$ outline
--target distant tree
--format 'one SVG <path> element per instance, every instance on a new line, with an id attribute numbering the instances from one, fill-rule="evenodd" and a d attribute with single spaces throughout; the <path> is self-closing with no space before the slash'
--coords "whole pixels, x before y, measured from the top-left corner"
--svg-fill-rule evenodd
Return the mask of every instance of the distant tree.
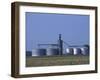
<path id="1" fill-rule="evenodd" d="M 89 49 L 89 45 L 87 44 L 83 45 Z"/>

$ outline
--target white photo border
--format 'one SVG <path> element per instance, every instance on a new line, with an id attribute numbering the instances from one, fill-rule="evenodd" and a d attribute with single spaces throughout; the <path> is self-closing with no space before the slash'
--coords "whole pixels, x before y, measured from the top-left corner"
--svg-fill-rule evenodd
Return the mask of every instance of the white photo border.
<path id="1" fill-rule="evenodd" d="M 19 68 L 20 69 L 19 72 L 20 75 L 25 74 L 35 74 L 48 73 L 63 72 L 67 72 L 80 71 L 84 71 L 95 70 L 95 10 L 83 9 L 63 8 L 47 7 L 30 6 L 27 6 L 23 5 L 19 7 L 19 17 L 20 25 L 19 23 L 20 33 L 20 43 L 19 48 L 20 46 L 19 50 L 20 48 L 19 53 L 19 60 L 20 58 L 19 65 L 20 65 Z M 34 12 L 49 13 L 64 14 L 74 14 L 89 15 L 90 17 L 90 53 L 93 53 L 91 54 L 90 55 L 90 64 L 78 65 L 71 65 L 57 66 L 53 66 L 37 67 L 26 67 L 25 62 L 26 62 L 25 58 L 26 60 L 25 55 L 25 30 L 26 32 L 25 28 L 26 24 L 25 26 L 25 12 Z"/>

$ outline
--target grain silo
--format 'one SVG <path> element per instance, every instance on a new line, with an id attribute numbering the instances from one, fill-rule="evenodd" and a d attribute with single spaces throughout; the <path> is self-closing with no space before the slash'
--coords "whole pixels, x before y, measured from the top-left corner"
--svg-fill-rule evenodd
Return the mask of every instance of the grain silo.
<path id="1" fill-rule="evenodd" d="M 46 52 L 47 50 L 46 55 L 48 56 L 59 55 L 59 49 L 57 48 L 47 48 Z"/>
<path id="2" fill-rule="evenodd" d="M 84 55 L 88 55 L 89 53 L 89 49 L 86 47 L 81 47 L 83 48 L 79 48 L 81 49 L 81 53 Z"/>
<path id="3" fill-rule="evenodd" d="M 81 53 L 81 49 L 76 47 L 77 48 L 73 48 L 73 54 L 76 55 L 83 55 Z"/>
<path id="4" fill-rule="evenodd" d="M 66 55 L 73 55 L 73 48 L 66 48 L 65 56 Z"/>
<path id="5" fill-rule="evenodd" d="M 32 52 L 32 56 L 42 56 L 46 55 L 46 49 L 41 49 L 43 48 L 39 49 L 33 49 Z"/>

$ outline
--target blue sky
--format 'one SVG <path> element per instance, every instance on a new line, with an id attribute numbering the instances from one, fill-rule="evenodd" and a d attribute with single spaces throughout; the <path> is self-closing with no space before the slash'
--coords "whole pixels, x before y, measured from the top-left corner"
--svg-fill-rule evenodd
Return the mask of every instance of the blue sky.
<path id="1" fill-rule="evenodd" d="M 38 13 L 26 12 L 26 39 L 26 50 L 30 51 L 34 48 L 37 48 L 37 44 L 42 43 L 57 43 L 58 35 L 61 34 L 62 34 L 62 39 L 66 42 L 71 45 L 80 45 L 89 44 L 89 15 L 79 15 L 65 14 L 67 15 L 63 14 L 58 14 L 42 13 Z"/>

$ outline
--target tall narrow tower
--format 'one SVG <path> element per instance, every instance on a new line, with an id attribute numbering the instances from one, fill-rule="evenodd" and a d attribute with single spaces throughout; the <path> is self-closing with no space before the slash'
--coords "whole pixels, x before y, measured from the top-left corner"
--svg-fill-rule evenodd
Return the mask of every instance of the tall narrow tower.
<path id="1" fill-rule="evenodd" d="M 61 38 L 61 34 L 59 34 L 58 45 L 59 51 L 59 55 L 62 55 L 63 53 L 63 40 Z"/>

